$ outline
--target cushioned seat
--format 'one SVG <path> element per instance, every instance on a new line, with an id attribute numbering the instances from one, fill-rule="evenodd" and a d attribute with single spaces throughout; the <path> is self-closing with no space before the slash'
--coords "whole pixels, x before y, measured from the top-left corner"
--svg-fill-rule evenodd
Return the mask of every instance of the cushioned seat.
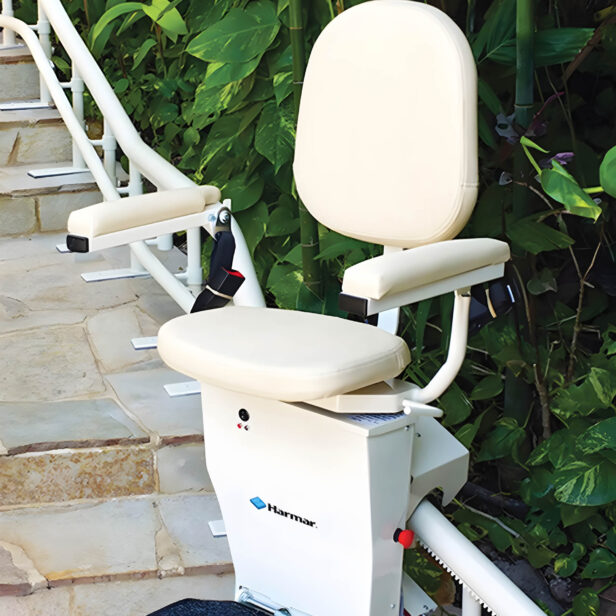
<path id="1" fill-rule="evenodd" d="M 221 198 L 220 190 L 213 186 L 200 186 L 170 191 L 164 191 L 129 197 L 116 201 L 104 202 L 73 211 L 69 217 L 67 226 L 70 234 L 91 238 L 132 228 L 146 225 L 166 220 L 203 212 L 207 206 L 217 203 Z"/>
<path id="2" fill-rule="evenodd" d="M 158 349 L 162 358 L 170 367 L 203 383 L 262 397 L 286 401 L 309 401 L 344 393 L 397 376 L 411 360 L 407 345 L 401 338 L 369 325 L 318 314 L 264 308 L 228 307 L 179 317 L 161 326 L 158 337 Z"/>

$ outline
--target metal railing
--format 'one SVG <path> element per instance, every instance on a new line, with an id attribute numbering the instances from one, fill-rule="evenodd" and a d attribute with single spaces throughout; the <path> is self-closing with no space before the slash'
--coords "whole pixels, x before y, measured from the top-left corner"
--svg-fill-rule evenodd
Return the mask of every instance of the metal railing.
<path id="1" fill-rule="evenodd" d="M 39 71 L 40 79 L 40 101 L 22 104 L 22 108 L 48 107 L 53 104 L 60 114 L 73 140 L 72 167 L 50 170 L 54 174 L 72 173 L 89 170 L 106 201 L 114 201 L 125 195 L 132 196 L 142 193 L 142 175 L 161 191 L 197 186 L 194 182 L 158 154 L 142 140 L 106 78 L 73 25 L 60 0 L 38 0 L 38 24 L 29 25 L 13 16 L 12 0 L 2 0 L 0 27 L 4 29 L 0 49 L 17 46 L 16 33 L 28 48 Z M 201 287 L 203 280 L 201 261 L 201 229 L 187 229 L 187 271 L 179 276 L 169 272 L 149 248 L 150 240 L 130 243 L 131 270 L 149 273 L 187 313 L 193 305 L 194 295 Z M 234 220 L 232 228 L 237 244 L 234 265 L 245 275 L 246 280 L 234 298 L 236 304 L 263 306 L 264 301 L 247 245 L 239 227 Z M 90 140 L 86 132 L 84 117 L 84 92 L 86 87 L 103 116 L 104 126 L 102 140 Z M 71 60 L 71 82 L 60 83 L 51 60 L 51 29 Z M 118 144 L 129 161 L 129 180 L 127 186 L 119 186 L 116 175 L 116 149 Z M 170 237 L 164 237 L 155 242 L 159 247 L 169 249 L 171 245 Z M 96 146 L 103 149 L 103 160 L 97 155 Z M 71 90 L 71 102 L 67 96 L 65 90 Z M 214 213 L 211 222 L 215 222 L 216 217 Z"/>

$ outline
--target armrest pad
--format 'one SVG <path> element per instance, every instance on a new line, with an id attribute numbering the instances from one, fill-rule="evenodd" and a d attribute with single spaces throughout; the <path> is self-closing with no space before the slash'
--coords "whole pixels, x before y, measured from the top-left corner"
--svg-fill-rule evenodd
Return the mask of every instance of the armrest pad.
<path id="1" fill-rule="evenodd" d="M 217 203 L 221 196 L 220 190 L 213 186 L 196 186 L 182 189 L 162 191 L 124 198 L 117 201 L 104 202 L 73 211 L 69 216 L 67 228 L 70 234 L 91 238 L 128 229 L 201 212 L 209 205 Z"/>
<path id="2" fill-rule="evenodd" d="M 346 294 L 378 300 L 387 295 L 406 291 L 484 267 L 503 263 L 510 259 L 509 245 L 504 242 L 488 238 L 476 238 L 444 241 L 384 255 L 363 262 L 346 269 L 341 290 Z"/>

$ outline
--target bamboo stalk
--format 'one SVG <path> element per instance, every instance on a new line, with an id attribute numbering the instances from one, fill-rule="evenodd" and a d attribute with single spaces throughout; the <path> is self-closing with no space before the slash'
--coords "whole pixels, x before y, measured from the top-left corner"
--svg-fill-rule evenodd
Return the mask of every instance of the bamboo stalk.
<path id="1" fill-rule="evenodd" d="M 318 223 L 311 215 L 298 197 L 300 229 L 300 236 L 302 251 L 302 264 L 304 283 L 309 290 L 321 298 L 322 292 L 321 265 L 317 258 L 319 251 Z M 290 26 L 290 35 L 293 63 L 293 90 L 295 109 L 295 119 L 297 123 L 302 86 L 305 70 L 305 57 L 304 34 L 301 0 L 290 0 L 289 4 Z"/>

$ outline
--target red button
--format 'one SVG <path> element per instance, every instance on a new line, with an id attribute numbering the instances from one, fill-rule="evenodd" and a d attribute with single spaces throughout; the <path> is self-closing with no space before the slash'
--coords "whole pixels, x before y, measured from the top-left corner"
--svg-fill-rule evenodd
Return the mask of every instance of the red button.
<path id="1" fill-rule="evenodd" d="M 413 530 L 405 530 L 397 529 L 394 535 L 394 540 L 402 545 L 406 549 L 410 548 L 414 540 L 415 536 Z"/>

